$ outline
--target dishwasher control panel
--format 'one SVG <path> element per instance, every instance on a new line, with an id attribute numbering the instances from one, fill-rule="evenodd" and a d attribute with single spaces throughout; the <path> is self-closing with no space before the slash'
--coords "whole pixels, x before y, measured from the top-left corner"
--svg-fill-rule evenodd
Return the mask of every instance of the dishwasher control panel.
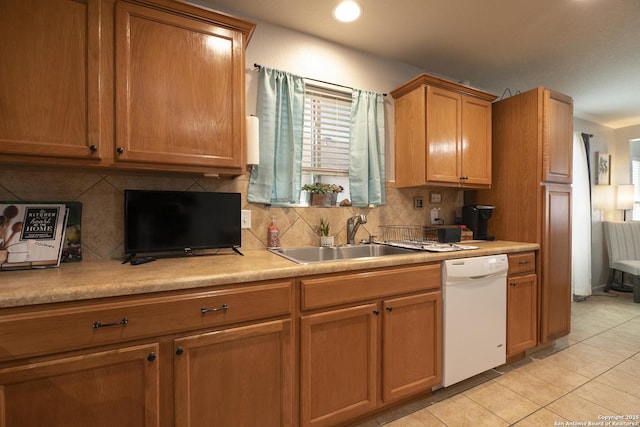
<path id="1" fill-rule="evenodd" d="M 483 256 L 457 259 L 447 260 L 443 262 L 443 282 L 446 284 L 448 280 L 463 279 L 488 276 L 505 275 L 508 270 L 508 257 L 504 254 L 499 255 Z"/>

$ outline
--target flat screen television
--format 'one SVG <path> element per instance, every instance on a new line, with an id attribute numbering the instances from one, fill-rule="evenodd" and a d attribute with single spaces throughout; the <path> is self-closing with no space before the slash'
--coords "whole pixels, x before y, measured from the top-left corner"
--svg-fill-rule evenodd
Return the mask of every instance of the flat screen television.
<path id="1" fill-rule="evenodd" d="M 196 255 L 199 250 L 231 248 L 239 253 L 237 249 L 241 246 L 241 197 L 239 193 L 135 190 L 125 190 L 124 214 L 125 218 L 125 254 L 155 253 Z"/>

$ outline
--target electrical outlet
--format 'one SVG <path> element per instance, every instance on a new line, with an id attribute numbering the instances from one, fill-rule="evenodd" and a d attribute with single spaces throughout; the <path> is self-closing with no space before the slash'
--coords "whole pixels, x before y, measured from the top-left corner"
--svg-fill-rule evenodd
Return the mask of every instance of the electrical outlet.
<path id="1" fill-rule="evenodd" d="M 241 228 L 246 229 L 250 229 L 251 227 L 251 210 L 241 210 Z"/>
<path id="2" fill-rule="evenodd" d="M 431 220 L 431 224 L 441 224 L 440 213 L 441 208 L 432 208 L 430 212 Z"/>
<path id="3" fill-rule="evenodd" d="M 415 197 L 414 200 L 414 208 L 417 209 L 421 209 L 424 207 L 423 198 L 421 197 Z"/>

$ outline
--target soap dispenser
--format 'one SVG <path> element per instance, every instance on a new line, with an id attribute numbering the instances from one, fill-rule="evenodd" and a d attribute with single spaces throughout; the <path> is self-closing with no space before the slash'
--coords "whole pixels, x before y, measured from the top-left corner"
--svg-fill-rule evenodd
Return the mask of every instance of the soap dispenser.
<path id="1" fill-rule="evenodd" d="M 275 216 L 272 216 L 270 225 L 268 226 L 267 241 L 267 248 L 280 248 L 280 233 L 279 229 L 275 223 Z"/>

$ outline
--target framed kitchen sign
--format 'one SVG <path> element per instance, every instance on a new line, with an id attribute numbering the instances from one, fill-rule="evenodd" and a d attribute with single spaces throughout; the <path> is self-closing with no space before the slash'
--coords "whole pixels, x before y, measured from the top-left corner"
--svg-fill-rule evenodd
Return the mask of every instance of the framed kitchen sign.
<path id="1" fill-rule="evenodd" d="M 611 155 L 607 153 L 596 152 L 596 163 L 597 167 L 596 182 L 597 185 L 611 185 Z"/>

